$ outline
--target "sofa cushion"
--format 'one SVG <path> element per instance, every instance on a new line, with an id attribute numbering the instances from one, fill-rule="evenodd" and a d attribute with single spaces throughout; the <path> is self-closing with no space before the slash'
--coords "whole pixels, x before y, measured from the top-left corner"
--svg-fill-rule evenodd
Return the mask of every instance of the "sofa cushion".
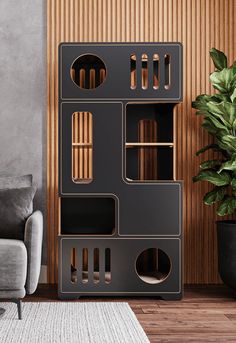
<path id="1" fill-rule="evenodd" d="M 18 176 L 0 175 L 0 189 L 10 189 L 14 188 L 31 187 L 32 185 L 32 180 L 33 178 L 31 174 L 28 175 Z"/>
<path id="2" fill-rule="evenodd" d="M 1 297 L 1 291 L 7 292 L 11 290 L 24 292 L 24 288 L 26 280 L 27 264 L 27 253 L 25 245 L 22 241 L 10 239 L 11 240 L 5 239 L 0 239 L 0 262 L 1 260 L 0 267 L 0 299 Z"/>
<path id="3" fill-rule="evenodd" d="M 22 188 L 16 189 L 0 189 L 0 238 L 4 238 L 24 240 L 24 231 L 26 219 L 32 214 L 33 210 L 33 200 L 36 190 L 36 185 L 31 187 Z"/>

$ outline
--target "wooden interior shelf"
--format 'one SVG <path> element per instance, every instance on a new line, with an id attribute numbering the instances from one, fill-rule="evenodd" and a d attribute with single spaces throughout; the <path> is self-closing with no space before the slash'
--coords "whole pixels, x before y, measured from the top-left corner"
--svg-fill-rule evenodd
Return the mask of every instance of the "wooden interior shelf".
<path id="1" fill-rule="evenodd" d="M 126 179 L 130 182 L 146 182 L 162 180 L 171 180 L 175 179 L 175 163 L 174 120 L 174 104 L 166 103 L 143 103 L 141 104 L 128 104 L 126 108 L 125 133 L 126 138 L 125 147 L 125 171 Z"/>
<path id="2" fill-rule="evenodd" d="M 170 142 L 166 143 L 162 142 L 163 143 L 139 143 L 135 142 L 137 143 L 132 142 L 134 143 L 125 143 L 125 147 L 127 148 L 138 147 L 154 147 L 163 146 L 172 147 L 175 145 L 172 143 L 168 143 Z"/>

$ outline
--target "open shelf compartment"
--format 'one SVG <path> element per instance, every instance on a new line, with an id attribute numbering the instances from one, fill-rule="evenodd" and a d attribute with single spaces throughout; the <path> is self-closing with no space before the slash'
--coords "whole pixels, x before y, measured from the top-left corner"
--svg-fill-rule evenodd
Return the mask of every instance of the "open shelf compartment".
<path id="1" fill-rule="evenodd" d="M 106 196 L 79 196 L 75 197 L 65 197 L 61 198 L 61 212 L 60 210 L 61 218 L 60 217 L 61 224 L 61 235 L 113 235 L 116 229 L 116 202 L 114 198 Z"/>
<path id="2" fill-rule="evenodd" d="M 140 104 L 130 103 L 126 105 L 125 130 L 125 177 L 130 182 L 146 182 L 160 180 L 171 180 L 175 179 L 175 112 L 175 103 L 142 103 Z"/>

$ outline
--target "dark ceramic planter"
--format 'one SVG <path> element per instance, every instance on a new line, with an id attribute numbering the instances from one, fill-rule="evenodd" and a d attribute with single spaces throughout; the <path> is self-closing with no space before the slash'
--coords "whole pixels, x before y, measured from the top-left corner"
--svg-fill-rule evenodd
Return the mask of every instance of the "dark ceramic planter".
<path id="1" fill-rule="evenodd" d="M 236 292 L 236 221 L 227 220 L 225 221 L 217 221 L 217 229 L 218 251 L 218 266 L 220 275 L 222 280 L 226 285 L 230 287 Z"/>

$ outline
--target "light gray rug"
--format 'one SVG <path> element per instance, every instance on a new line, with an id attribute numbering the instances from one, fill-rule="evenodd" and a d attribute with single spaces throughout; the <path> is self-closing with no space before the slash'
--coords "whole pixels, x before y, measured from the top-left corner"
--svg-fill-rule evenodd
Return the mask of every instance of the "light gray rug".
<path id="1" fill-rule="evenodd" d="M 106 343 L 148 343 L 149 341 L 131 308 L 127 303 L 101 303 L 89 302 L 85 303 L 65 302 L 57 302 L 23 303 L 23 319 L 18 321 L 17 312 L 17 308 L 15 304 L 5 302 L 0 304 L 6 311 L 4 315 L 0 320 L 0 341 L 8 343 Z"/>

